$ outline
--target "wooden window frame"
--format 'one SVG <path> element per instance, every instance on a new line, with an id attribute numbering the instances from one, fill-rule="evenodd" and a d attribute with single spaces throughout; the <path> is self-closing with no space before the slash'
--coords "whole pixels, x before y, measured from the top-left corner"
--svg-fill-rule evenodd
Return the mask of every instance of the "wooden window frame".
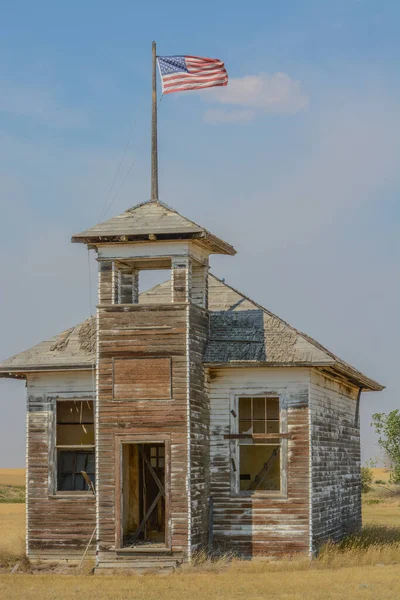
<path id="1" fill-rule="evenodd" d="M 67 445 L 57 446 L 57 403 L 70 401 L 81 402 L 93 402 L 93 413 L 94 431 L 96 431 L 95 424 L 96 413 L 95 400 L 93 396 L 88 397 L 70 396 L 66 395 L 51 397 L 52 403 L 52 417 L 49 424 L 49 434 L 48 438 L 49 454 L 48 491 L 48 496 L 51 498 L 70 497 L 74 498 L 85 497 L 94 497 L 91 490 L 57 490 L 58 480 L 58 450 L 73 451 L 94 451 L 96 463 L 96 438 L 94 444 L 86 445 Z"/>
<path id="2" fill-rule="evenodd" d="M 95 448 L 93 447 L 88 448 L 88 447 L 73 447 L 57 446 L 57 484 L 58 486 L 59 463 L 59 454 L 63 452 L 70 452 L 75 454 L 74 461 L 75 467 L 71 474 L 75 485 L 76 476 L 80 474 L 80 470 L 77 470 L 78 454 L 87 454 L 85 455 L 93 454 L 94 460 L 95 462 Z M 57 488 L 56 494 L 63 494 L 78 493 L 83 494 L 91 491 L 90 489 L 86 490 L 82 489 L 64 490 L 58 490 Z M 93 472 L 89 472 L 86 466 L 85 471 L 88 475 L 91 480 L 91 474 L 95 475 L 95 469 Z M 86 463 L 87 465 L 87 458 Z"/>
<path id="3" fill-rule="evenodd" d="M 223 437 L 229 440 L 231 495 L 232 497 L 263 498 L 287 498 L 288 460 L 288 440 L 291 436 L 288 432 L 287 409 L 287 401 L 284 394 L 269 391 L 256 393 L 249 391 L 246 392 L 241 391 L 230 394 L 230 434 Z M 278 445 L 280 442 L 280 490 L 256 490 L 252 491 L 240 490 L 240 441 L 244 439 L 248 439 L 250 444 L 265 445 Z M 257 434 L 241 435 L 238 433 L 239 421 L 239 398 L 277 398 L 279 402 L 280 430 L 279 434 Z M 260 440 L 271 440 L 266 443 Z"/>
<path id="4" fill-rule="evenodd" d="M 163 550 L 167 551 L 171 551 L 172 541 L 170 522 L 171 500 L 171 439 L 169 434 L 164 434 L 151 433 L 147 434 L 127 434 L 115 435 L 114 445 L 115 455 L 115 494 L 114 498 L 115 504 L 115 549 L 117 552 L 136 553 L 150 552 L 158 553 Z M 123 548 L 123 533 L 122 529 L 123 503 L 123 444 L 164 444 L 165 450 L 164 464 L 165 466 L 165 479 L 164 483 L 165 491 L 165 545 L 155 544 L 153 549 L 150 545 L 145 547 L 138 545 L 138 547 L 128 548 Z"/>
<path id="5" fill-rule="evenodd" d="M 144 356 L 139 356 L 113 357 L 112 362 L 112 399 L 117 402 L 120 401 L 141 402 L 141 401 L 164 402 L 168 402 L 173 400 L 173 373 L 172 356 L 149 355 Z M 167 398 L 116 398 L 114 394 L 115 362 L 122 360 L 153 360 L 156 359 L 169 359 L 169 372 L 170 374 L 169 397 Z"/>

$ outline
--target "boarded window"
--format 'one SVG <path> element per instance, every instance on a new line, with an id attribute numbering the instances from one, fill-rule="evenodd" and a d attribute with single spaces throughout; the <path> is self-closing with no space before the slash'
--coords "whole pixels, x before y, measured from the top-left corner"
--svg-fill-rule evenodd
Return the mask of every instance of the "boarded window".
<path id="1" fill-rule="evenodd" d="M 268 437 L 272 434 L 280 434 L 280 415 L 279 398 L 263 397 L 241 397 L 238 401 L 238 407 L 237 432 L 238 436 L 237 447 L 237 458 L 239 462 L 239 468 L 237 472 L 239 478 L 238 485 L 238 490 L 244 492 L 269 491 L 279 491 L 281 487 L 281 439 Z M 267 436 L 262 438 L 263 434 Z"/>
<path id="2" fill-rule="evenodd" d="M 171 358 L 141 358 L 139 359 L 114 359 L 113 374 L 113 397 L 116 399 L 151 399 L 162 400 L 171 398 Z"/>
<path id="3" fill-rule="evenodd" d="M 58 400 L 56 408 L 56 415 L 57 419 L 56 430 L 57 464 L 57 491 L 82 491 L 89 490 L 81 471 L 85 471 L 94 484 L 95 469 L 94 406 L 93 401 L 81 400 Z"/>

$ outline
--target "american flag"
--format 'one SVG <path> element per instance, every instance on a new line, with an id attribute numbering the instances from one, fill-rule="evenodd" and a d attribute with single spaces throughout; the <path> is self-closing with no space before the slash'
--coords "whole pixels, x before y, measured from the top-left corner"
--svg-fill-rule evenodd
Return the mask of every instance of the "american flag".
<path id="1" fill-rule="evenodd" d="M 218 59 L 190 56 L 161 56 L 157 57 L 160 74 L 162 82 L 162 93 L 165 94 L 182 91 L 199 89 L 216 86 L 226 86 L 228 83 L 228 75 L 223 62 Z"/>

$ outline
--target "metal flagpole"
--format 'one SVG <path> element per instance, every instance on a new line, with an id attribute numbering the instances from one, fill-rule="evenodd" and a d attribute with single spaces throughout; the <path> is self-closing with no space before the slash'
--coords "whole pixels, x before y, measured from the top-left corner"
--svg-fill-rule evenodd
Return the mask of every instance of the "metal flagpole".
<path id="1" fill-rule="evenodd" d="M 151 165 L 151 201 L 158 201 L 158 159 L 157 136 L 157 108 L 156 85 L 156 43 L 154 40 L 152 43 L 152 130 Z"/>

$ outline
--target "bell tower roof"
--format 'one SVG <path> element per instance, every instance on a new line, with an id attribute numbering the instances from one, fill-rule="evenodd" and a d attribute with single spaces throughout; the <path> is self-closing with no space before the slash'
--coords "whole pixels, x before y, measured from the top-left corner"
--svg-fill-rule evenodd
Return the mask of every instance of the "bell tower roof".
<path id="1" fill-rule="evenodd" d="M 123 213 L 73 236 L 71 241 L 93 245 L 104 243 L 120 243 L 161 240 L 192 240 L 207 248 L 211 253 L 232 255 L 236 254 L 236 250 L 229 244 L 180 214 L 169 206 L 159 201 L 148 201 L 129 208 Z"/>

